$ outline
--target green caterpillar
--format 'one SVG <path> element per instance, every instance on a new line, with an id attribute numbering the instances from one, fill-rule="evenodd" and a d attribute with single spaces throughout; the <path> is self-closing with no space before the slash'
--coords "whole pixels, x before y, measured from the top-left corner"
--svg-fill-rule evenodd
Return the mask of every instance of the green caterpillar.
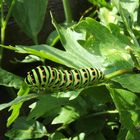
<path id="1" fill-rule="evenodd" d="M 58 90 L 59 91 L 63 91 L 79 89 L 85 87 L 94 85 L 104 80 L 104 74 L 99 70 L 95 68 L 74 69 L 72 70 L 62 70 L 54 68 L 52 68 L 49 66 L 39 66 L 27 73 L 27 77 L 25 79 L 25 83 L 30 86 L 41 88 L 46 88 L 54 91 Z"/>

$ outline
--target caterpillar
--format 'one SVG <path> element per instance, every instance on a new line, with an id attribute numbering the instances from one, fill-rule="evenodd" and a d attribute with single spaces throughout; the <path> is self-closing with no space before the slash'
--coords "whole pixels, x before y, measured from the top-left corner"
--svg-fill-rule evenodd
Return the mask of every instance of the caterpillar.
<path id="1" fill-rule="evenodd" d="M 95 85 L 95 84 L 100 82 L 103 81 L 105 76 L 104 76 L 103 72 L 95 68 L 88 68 L 78 69 L 66 70 L 62 70 L 48 66 L 39 66 L 27 73 L 27 77 L 25 79 L 25 83 L 30 86 L 41 88 L 46 88 L 50 90 L 66 91 L 71 90 L 79 89 L 85 87 Z"/>

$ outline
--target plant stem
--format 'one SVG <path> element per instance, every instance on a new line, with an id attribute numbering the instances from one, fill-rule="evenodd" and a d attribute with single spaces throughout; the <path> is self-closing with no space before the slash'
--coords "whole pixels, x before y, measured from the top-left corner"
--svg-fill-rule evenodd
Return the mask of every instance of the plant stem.
<path id="1" fill-rule="evenodd" d="M 1 44 L 3 45 L 4 44 L 5 36 L 5 30 L 8 23 L 8 21 L 11 15 L 13 8 L 15 4 L 16 0 L 12 0 L 12 2 L 9 9 L 5 19 L 4 21 L 4 13 L 3 9 L 3 5 L 2 3 L 1 10 L 1 17 L 2 21 L 0 22 L 2 22 L 1 26 L 2 24 L 1 33 Z"/>
<path id="2" fill-rule="evenodd" d="M 128 50 L 134 64 L 134 67 L 139 68 L 140 68 L 140 65 L 138 61 L 134 52 L 134 50 L 129 47 L 127 47 L 127 51 Z"/>
<path id="3" fill-rule="evenodd" d="M 109 111 L 105 111 L 94 113 L 90 115 L 87 115 L 87 117 L 91 117 L 96 116 L 107 114 L 115 114 L 120 112 L 117 110 L 111 110 Z"/>
<path id="4" fill-rule="evenodd" d="M 134 72 L 130 69 L 123 69 L 116 71 L 105 76 L 105 79 L 108 80 L 120 75 L 131 73 L 132 73 Z"/>
<path id="5" fill-rule="evenodd" d="M 3 1 L 1 1 L 1 44 L 4 44 L 4 35 L 5 37 L 4 33 L 5 35 L 3 26 L 4 24 L 4 12 L 3 5 Z M 3 54 L 3 49 L 4 48 L 0 47 L 0 65 L 1 67 L 1 63 Z"/>
<path id="6" fill-rule="evenodd" d="M 3 2 L 1 4 L 1 44 L 3 44 L 4 36 L 3 35 L 3 31 L 4 19 L 4 15 Z"/>
<path id="7" fill-rule="evenodd" d="M 72 14 L 70 6 L 69 0 L 62 0 L 63 4 L 64 10 L 66 21 L 67 24 L 72 23 L 73 19 L 72 18 Z"/>
<path id="8" fill-rule="evenodd" d="M 11 4 L 5 19 L 4 18 L 4 9 L 3 8 L 4 4 L 5 3 L 1 2 L 1 44 L 4 45 L 5 39 L 5 30 L 7 26 L 9 18 L 10 18 L 13 8 L 15 4 L 16 0 L 13 0 Z M 3 57 L 3 49 L 1 46 L 0 51 L 0 65 Z"/>
<path id="9" fill-rule="evenodd" d="M 93 7 L 89 7 L 82 15 L 79 21 L 81 21 L 87 13 L 91 12 L 93 9 Z"/>

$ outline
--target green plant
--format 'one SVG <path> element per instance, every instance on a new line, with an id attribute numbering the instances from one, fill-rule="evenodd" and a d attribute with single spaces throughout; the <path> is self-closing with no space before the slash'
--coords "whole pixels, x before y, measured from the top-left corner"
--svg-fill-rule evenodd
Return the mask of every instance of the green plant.
<path id="1" fill-rule="evenodd" d="M 35 56 L 44 64 L 46 59 L 71 68 L 80 68 L 93 67 L 98 68 L 105 73 L 105 75 L 108 80 L 100 85 L 88 88 L 88 89 L 77 90 L 65 92 L 60 92 L 50 93 L 52 92 L 31 89 L 24 83 L 22 78 L 16 76 L 11 73 L 9 73 L 1 68 L 0 77 L 0 85 L 8 86 L 20 89 L 16 98 L 10 102 L 0 105 L 0 110 L 9 107 L 12 112 L 8 119 L 7 126 L 9 126 L 14 122 L 13 126 L 5 135 L 12 139 L 33 139 L 47 137 L 51 140 L 64 139 L 75 140 L 79 139 L 82 140 L 89 139 L 102 140 L 106 139 L 131 140 L 138 140 L 140 135 L 139 131 L 140 125 L 140 99 L 139 95 L 140 89 L 140 66 L 139 29 L 139 14 L 137 8 L 139 8 L 139 1 L 127 2 L 113 0 L 109 6 L 109 9 L 103 2 L 98 12 L 100 20 L 100 23 L 92 18 L 86 17 L 72 26 L 66 27 L 58 24 L 52 16 L 52 22 L 56 29 L 64 50 L 61 50 L 46 44 L 42 44 L 38 45 L 36 37 L 38 32 L 34 32 L 37 34 L 32 34 L 32 30 L 26 27 L 36 27 L 25 23 L 26 28 L 25 32 L 33 39 L 36 45 L 29 46 L 17 45 L 15 47 L 11 46 L 7 46 L 2 43 L 0 47 L 22 54 L 28 54 L 22 62 L 28 62 Z M 30 100 L 35 99 L 31 105 L 29 115 L 19 117 L 19 114 L 22 104 L 26 101 Z M 41 25 L 36 29 L 39 31 Z M 126 8 L 131 8 L 131 12 Z M 68 21 L 72 22 L 71 17 Z M 34 25 L 35 21 L 30 23 Z M 37 17 L 40 16 L 38 13 Z"/>

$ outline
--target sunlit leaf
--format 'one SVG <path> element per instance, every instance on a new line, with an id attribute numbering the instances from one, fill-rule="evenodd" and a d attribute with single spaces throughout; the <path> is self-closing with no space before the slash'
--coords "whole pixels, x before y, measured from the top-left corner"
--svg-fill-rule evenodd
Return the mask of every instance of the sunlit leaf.
<path id="1" fill-rule="evenodd" d="M 102 68 L 100 69 L 105 69 L 107 73 L 113 71 L 123 68 L 131 68 L 133 63 L 132 62 L 130 58 L 130 56 L 126 50 L 126 46 L 130 46 L 133 48 L 134 46 L 130 41 L 126 39 L 122 40 L 123 36 L 116 36 L 111 33 L 106 27 L 102 25 L 98 22 L 90 18 L 86 18 L 86 20 L 84 21 L 82 21 L 75 27 L 76 31 L 85 32 L 87 32 L 87 38 L 89 39 L 81 42 L 83 47 L 91 53 L 92 53 L 92 57 L 97 56 L 103 59 L 104 57 L 104 61 L 100 61 L 97 59 L 91 62 L 96 66 L 97 61 L 98 63 L 98 65 Z M 123 37 L 126 38 L 126 36 Z"/>
<path id="2" fill-rule="evenodd" d="M 67 53 L 64 51 L 62 51 L 53 47 L 51 47 L 47 45 L 35 45 L 33 46 L 17 46 L 16 48 L 17 52 L 21 53 L 25 53 L 35 55 L 39 57 L 44 59 L 48 59 L 61 64 L 66 65 L 70 67 L 76 67 L 84 65 L 81 61 L 80 63 L 80 60 L 78 60 L 78 57 L 72 55 Z M 77 61 L 73 61 L 73 60 L 77 60 Z M 71 58 L 73 59 L 70 59 Z"/>
<path id="3" fill-rule="evenodd" d="M 66 125 L 79 118 L 79 113 L 75 111 L 75 108 L 70 106 L 66 106 L 62 108 L 61 109 L 59 116 L 58 116 L 53 120 L 52 124 L 56 124 L 63 123 L 63 125 Z"/>
<path id="4" fill-rule="evenodd" d="M 22 106 L 23 103 L 25 103 L 21 100 L 20 102 L 16 104 L 12 104 L 12 105 L 9 110 L 10 112 L 12 109 L 12 112 L 10 116 L 7 121 L 7 126 L 10 126 L 15 120 L 19 115 L 20 111 L 20 109 Z M 26 87 L 28 86 L 23 83 L 17 95 L 19 96 L 23 96 L 28 95 L 29 91 L 30 91 L 29 87 Z"/>
<path id="5" fill-rule="evenodd" d="M 115 3 L 115 7 L 116 5 L 119 10 L 119 6 L 120 4 L 123 9 L 124 15 L 126 19 L 128 22 L 129 24 L 131 19 L 131 23 L 132 21 L 133 23 L 137 21 L 138 10 L 137 10 L 139 6 L 139 0 L 126 0 L 128 1 L 120 0 L 113 0 L 113 3 Z"/>

